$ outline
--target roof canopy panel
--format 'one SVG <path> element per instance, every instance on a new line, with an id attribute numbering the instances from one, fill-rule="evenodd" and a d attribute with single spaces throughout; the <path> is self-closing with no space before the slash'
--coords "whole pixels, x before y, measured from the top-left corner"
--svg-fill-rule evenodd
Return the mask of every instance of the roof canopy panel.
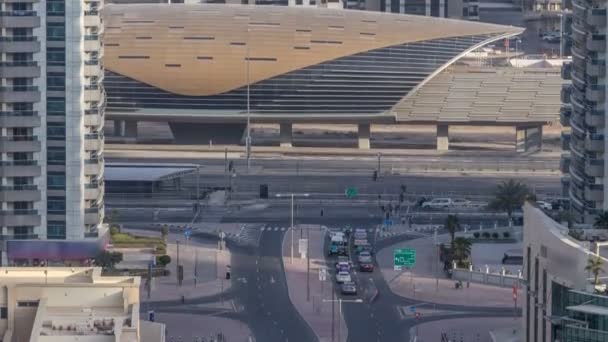
<path id="1" fill-rule="evenodd" d="M 401 44 L 444 38 L 489 35 L 497 37 L 522 33 L 521 28 L 439 18 L 364 11 L 338 10 L 318 8 L 197 4 L 174 6 L 158 4 L 144 5 L 109 5 L 104 8 L 105 29 L 104 34 L 104 65 L 108 70 L 177 95 L 198 96 L 216 95 L 296 70 L 358 53 Z M 479 42 L 472 38 L 471 47 Z"/>

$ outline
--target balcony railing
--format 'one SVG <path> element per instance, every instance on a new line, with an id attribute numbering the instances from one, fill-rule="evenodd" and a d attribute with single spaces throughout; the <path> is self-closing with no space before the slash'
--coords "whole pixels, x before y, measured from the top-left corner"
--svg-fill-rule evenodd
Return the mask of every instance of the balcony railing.
<path id="1" fill-rule="evenodd" d="M 23 116 L 24 117 L 34 116 L 38 115 L 38 112 L 36 111 L 0 111 L 0 117 L 9 117 L 14 116 L 19 117 Z"/>
<path id="2" fill-rule="evenodd" d="M 0 166 L 33 166 L 37 165 L 37 161 L 35 160 L 14 160 L 10 161 L 0 160 Z"/>
<path id="3" fill-rule="evenodd" d="M 97 207 L 93 207 L 89 208 L 85 208 L 84 210 L 85 214 L 95 214 L 99 213 L 99 208 Z"/>
<path id="4" fill-rule="evenodd" d="M 0 67 L 20 67 L 37 66 L 37 62 L 35 61 L 1 61 L 0 63 Z"/>
<path id="5" fill-rule="evenodd" d="M 0 235 L 0 240 L 6 241 L 7 240 L 36 240 L 40 237 L 36 234 L 14 234 L 12 235 Z"/>
<path id="6" fill-rule="evenodd" d="M 0 210 L 0 216 L 17 215 L 37 215 L 38 211 L 35 209 L 14 209 L 12 210 Z"/>
<path id="7" fill-rule="evenodd" d="M 37 39 L 37 37 L 33 36 L 0 36 L 0 42 L 21 42 L 36 41 Z"/>
<path id="8" fill-rule="evenodd" d="M 12 17 L 14 16 L 19 17 L 23 17 L 36 16 L 37 15 L 36 11 L 30 10 L 15 10 L 11 11 L 0 11 L 0 16 L 8 16 Z"/>
<path id="9" fill-rule="evenodd" d="M 86 10 L 88 11 L 84 11 L 84 15 L 87 16 L 95 16 L 99 14 L 98 10 Z"/>
<path id="10" fill-rule="evenodd" d="M 99 60 L 95 59 L 93 60 L 85 60 L 84 64 L 90 66 L 98 65 L 99 64 Z"/>
<path id="11" fill-rule="evenodd" d="M 86 164 L 98 164 L 100 160 L 96 158 L 91 158 L 93 159 L 85 159 L 84 162 Z"/>
<path id="12" fill-rule="evenodd" d="M 11 87 L 6 86 L 0 87 L 0 92 L 19 92 L 34 91 L 38 91 L 38 86 L 14 85 Z"/>
<path id="13" fill-rule="evenodd" d="M 87 109 L 84 111 L 85 115 L 95 115 L 99 114 L 99 109 L 95 108 L 93 109 Z"/>
<path id="14" fill-rule="evenodd" d="M 38 189 L 37 185 L 31 184 L 22 184 L 20 185 L 4 185 L 0 186 L 0 191 L 19 191 L 36 190 Z"/>
<path id="15" fill-rule="evenodd" d="M 9 141 L 13 142 L 18 141 L 37 141 L 37 137 L 32 135 L 22 135 L 24 136 L 18 135 L 15 135 L 11 136 L 0 136 L 0 141 Z"/>
<path id="16" fill-rule="evenodd" d="M 84 88 L 86 90 L 98 90 L 99 88 L 100 87 L 96 84 L 93 84 L 89 85 L 85 85 Z"/>
<path id="17" fill-rule="evenodd" d="M 97 189 L 99 188 L 99 184 L 95 183 L 88 183 L 86 184 L 85 185 L 85 189 Z"/>
<path id="18" fill-rule="evenodd" d="M 95 34 L 91 35 L 86 35 L 84 36 L 84 40 L 89 41 L 94 41 L 99 40 L 99 35 Z"/>

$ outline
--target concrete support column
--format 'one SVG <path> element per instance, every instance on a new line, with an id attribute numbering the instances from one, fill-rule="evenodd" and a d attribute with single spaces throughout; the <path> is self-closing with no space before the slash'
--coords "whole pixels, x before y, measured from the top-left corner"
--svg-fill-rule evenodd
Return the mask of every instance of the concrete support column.
<path id="1" fill-rule="evenodd" d="M 516 152 L 533 152 L 542 150 L 542 136 L 543 128 L 541 124 L 537 126 L 516 126 Z"/>
<path id="2" fill-rule="evenodd" d="M 280 147 L 292 147 L 292 124 L 290 123 L 281 123 L 280 126 Z"/>
<path id="3" fill-rule="evenodd" d="M 447 151 L 449 148 L 449 125 L 445 124 L 440 124 L 438 125 L 437 126 L 437 139 L 436 146 L 438 151 Z"/>
<path id="4" fill-rule="evenodd" d="M 370 149 L 370 144 L 371 128 L 369 123 L 362 123 L 358 124 L 358 148 L 361 149 Z"/>
<path id="5" fill-rule="evenodd" d="M 137 130 L 138 122 L 133 120 L 125 120 L 124 123 L 124 136 L 127 137 L 137 137 Z"/>
<path id="6" fill-rule="evenodd" d="M 113 120 L 113 135 L 116 136 L 124 136 L 124 127 L 125 123 L 124 120 Z"/>

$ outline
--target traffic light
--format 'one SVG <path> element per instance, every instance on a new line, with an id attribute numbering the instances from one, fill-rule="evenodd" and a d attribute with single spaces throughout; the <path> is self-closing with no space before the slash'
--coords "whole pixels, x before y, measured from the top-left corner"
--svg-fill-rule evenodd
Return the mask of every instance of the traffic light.
<path id="1" fill-rule="evenodd" d="M 233 161 L 230 161 L 228 165 L 228 169 L 231 173 L 234 167 Z"/>
<path id="2" fill-rule="evenodd" d="M 323 217 L 324 215 L 324 209 L 321 209 L 320 212 L 320 216 Z"/>
<path id="3" fill-rule="evenodd" d="M 377 181 L 378 177 L 378 173 L 379 172 L 375 171 L 373 173 L 373 180 L 376 181 Z"/>
<path id="4" fill-rule="evenodd" d="M 399 196 L 399 202 L 402 203 L 404 202 L 404 195 L 402 192 Z"/>

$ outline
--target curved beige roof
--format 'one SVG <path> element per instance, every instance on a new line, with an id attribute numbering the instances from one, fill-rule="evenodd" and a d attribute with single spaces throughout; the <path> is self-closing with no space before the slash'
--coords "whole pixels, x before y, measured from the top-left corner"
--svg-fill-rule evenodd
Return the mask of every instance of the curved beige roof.
<path id="1" fill-rule="evenodd" d="M 204 96 L 223 93 L 247 85 L 247 64 L 245 60 L 249 56 L 249 79 L 253 83 L 308 66 L 365 51 L 404 43 L 459 36 L 491 34 L 499 36 L 521 33 L 520 28 L 438 18 L 365 11 L 337 10 L 318 8 L 197 4 L 193 5 L 112 5 L 104 7 L 105 36 L 104 66 L 109 70 L 175 94 Z"/>

